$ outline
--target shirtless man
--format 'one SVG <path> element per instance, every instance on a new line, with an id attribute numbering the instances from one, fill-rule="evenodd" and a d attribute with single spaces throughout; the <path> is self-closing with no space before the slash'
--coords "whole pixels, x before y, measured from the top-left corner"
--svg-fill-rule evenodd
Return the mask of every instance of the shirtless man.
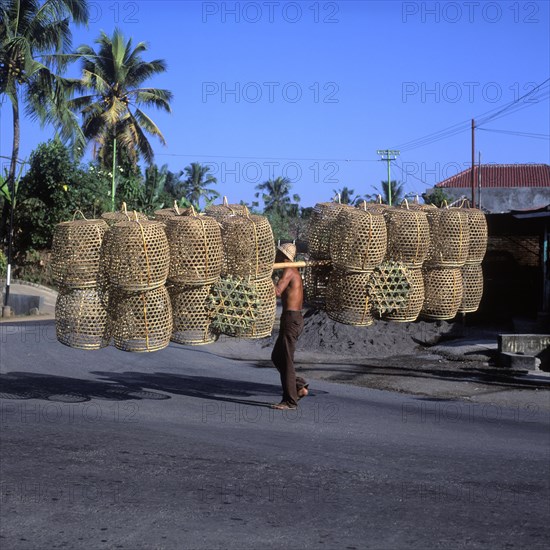
<path id="1" fill-rule="evenodd" d="M 280 375 L 283 392 L 282 402 L 271 406 L 279 410 L 297 409 L 298 400 L 308 395 L 308 386 L 303 378 L 296 377 L 294 365 L 294 354 L 297 340 L 303 329 L 304 323 L 301 311 L 303 303 L 303 285 L 301 275 L 295 267 L 288 267 L 283 270 L 283 274 L 275 288 L 276 295 L 282 298 L 283 311 L 281 317 L 279 335 L 274 347 L 271 358 Z M 277 249 L 276 262 L 293 262 L 296 252 L 296 245 L 288 243 L 280 245 Z"/>

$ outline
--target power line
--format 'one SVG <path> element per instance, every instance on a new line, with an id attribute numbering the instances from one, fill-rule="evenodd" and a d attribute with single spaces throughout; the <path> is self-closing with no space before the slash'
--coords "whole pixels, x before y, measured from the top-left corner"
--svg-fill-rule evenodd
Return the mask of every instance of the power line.
<path id="1" fill-rule="evenodd" d="M 156 156 L 184 157 L 191 158 L 209 158 L 232 159 L 261 160 L 280 160 L 303 161 L 352 162 L 379 162 L 379 159 L 347 159 L 325 158 L 305 158 L 283 157 L 268 157 L 252 156 L 230 155 L 202 155 L 182 154 L 160 153 L 156 153 Z"/>
<path id="2" fill-rule="evenodd" d="M 550 134 L 541 134 L 524 132 L 505 130 L 493 129 L 481 128 L 477 128 L 482 131 L 500 133 L 507 134 L 522 137 L 531 137 L 529 138 L 548 140 L 550 139 Z"/>
<path id="3" fill-rule="evenodd" d="M 522 96 L 502 107 L 495 108 L 475 117 L 478 121 L 477 128 L 491 120 L 494 120 L 536 104 L 538 101 L 546 99 L 549 95 L 547 90 L 550 77 Z M 397 146 L 400 150 L 405 151 L 424 146 L 440 140 L 448 138 L 468 130 L 470 126 L 470 119 L 453 125 L 438 131 L 404 143 Z M 521 103 L 520 102 L 530 96 L 533 101 Z M 538 92 L 542 95 L 537 96 Z"/>

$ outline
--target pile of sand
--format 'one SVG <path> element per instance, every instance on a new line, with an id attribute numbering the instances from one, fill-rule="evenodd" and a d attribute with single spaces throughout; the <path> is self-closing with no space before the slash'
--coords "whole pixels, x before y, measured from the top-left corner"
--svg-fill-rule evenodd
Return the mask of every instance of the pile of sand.
<path id="1" fill-rule="evenodd" d="M 304 316 L 304 330 L 298 341 L 297 351 L 306 352 L 316 352 L 367 357 L 384 357 L 410 354 L 418 350 L 420 346 L 428 346 L 433 345 L 445 339 L 460 337 L 461 329 L 460 323 L 451 323 L 443 321 L 418 321 L 411 323 L 403 323 L 379 321 L 368 327 L 350 326 L 333 321 L 322 311 L 313 309 L 306 312 Z M 273 333 L 272 340 L 274 341 L 277 335 Z"/>

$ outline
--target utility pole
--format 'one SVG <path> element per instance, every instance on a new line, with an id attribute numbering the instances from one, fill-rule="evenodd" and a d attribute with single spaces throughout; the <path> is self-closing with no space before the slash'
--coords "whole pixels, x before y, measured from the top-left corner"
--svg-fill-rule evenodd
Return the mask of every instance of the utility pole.
<path id="1" fill-rule="evenodd" d="M 472 204 L 472 208 L 476 208 L 475 184 L 475 122 L 473 118 L 471 121 L 471 186 Z"/>
<path id="2" fill-rule="evenodd" d="M 390 162 L 396 159 L 397 155 L 401 152 L 397 150 L 391 150 L 387 149 L 385 150 L 377 150 L 377 154 L 386 157 L 379 160 L 383 161 L 387 161 L 388 182 L 388 203 L 390 207 L 392 204 L 392 194 L 390 174 Z"/>
<path id="3" fill-rule="evenodd" d="M 482 204 L 481 195 L 482 180 L 481 169 L 481 152 L 479 152 L 478 155 L 478 206 L 480 209 Z"/>

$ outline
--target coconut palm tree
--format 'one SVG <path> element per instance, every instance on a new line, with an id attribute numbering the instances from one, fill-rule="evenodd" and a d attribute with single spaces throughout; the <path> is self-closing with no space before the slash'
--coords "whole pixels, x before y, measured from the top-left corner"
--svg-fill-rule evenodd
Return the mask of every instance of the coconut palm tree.
<path id="1" fill-rule="evenodd" d="M 112 161 L 114 139 L 116 139 L 116 147 L 121 148 L 134 165 L 138 162 L 140 154 L 149 164 L 153 162 L 154 154 L 146 134 L 154 135 L 165 145 L 165 140 L 159 128 L 141 108 L 146 107 L 154 107 L 170 113 L 170 102 L 173 94 L 168 90 L 143 86 L 146 80 L 155 75 L 166 71 L 166 64 L 164 60 L 144 61 L 141 54 L 147 50 L 146 42 L 139 42 L 134 48 L 131 39 L 127 40 L 119 29 L 115 29 L 111 37 L 102 32 L 95 42 L 98 46 L 97 52 L 91 46 L 83 45 L 76 50 L 82 61 L 82 79 L 78 89 L 81 93 L 89 93 L 73 99 L 69 103 L 70 107 L 81 114 L 83 119 L 82 130 L 86 139 L 95 143 L 98 156 L 104 166 L 109 166 Z"/>
<path id="2" fill-rule="evenodd" d="M 294 194 L 291 199 L 290 195 L 291 183 L 288 177 L 279 177 L 268 180 L 256 186 L 257 192 L 254 196 L 261 197 L 264 203 L 264 212 L 277 214 L 283 217 L 290 216 L 296 216 L 298 212 L 300 199 L 299 195 Z"/>
<path id="3" fill-rule="evenodd" d="M 57 125 L 62 137 L 68 138 L 75 129 L 75 118 L 63 106 L 66 95 L 67 80 L 61 77 L 61 73 L 71 58 L 67 53 L 71 45 L 70 21 L 85 24 L 88 18 L 88 8 L 86 0 L 0 0 L 0 96 L 6 96 L 11 103 L 13 118 L 13 133 L 12 152 L 7 184 L 11 189 L 16 176 L 20 142 L 20 129 L 21 103 L 25 104 L 25 112 L 42 123 L 51 122 Z M 6 200 L 0 226 L 0 234 L 4 234 L 7 220 L 8 204 Z"/>
<path id="4" fill-rule="evenodd" d="M 383 203 L 394 205 L 400 203 L 403 199 L 405 194 L 404 191 L 404 184 L 395 180 L 391 180 L 390 185 L 388 185 L 388 180 L 382 180 L 379 190 L 373 186 L 372 186 L 376 193 L 365 198 L 369 200 L 376 201 L 380 194 Z M 391 193 L 391 202 L 390 199 L 390 191 Z"/>
<path id="5" fill-rule="evenodd" d="M 354 189 L 351 189 L 345 186 L 339 190 L 333 190 L 334 195 L 340 195 L 340 202 L 343 204 L 355 204 L 361 197 L 354 197 L 355 193 Z"/>
<path id="6" fill-rule="evenodd" d="M 211 167 L 195 162 L 184 168 L 185 175 L 187 176 L 184 182 L 184 191 L 185 197 L 197 210 L 200 206 L 200 199 L 203 198 L 208 203 L 221 195 L 217 191 L 207 188 L 208 185 L 217 183 L 217 179 L 208 173 Z"/>

